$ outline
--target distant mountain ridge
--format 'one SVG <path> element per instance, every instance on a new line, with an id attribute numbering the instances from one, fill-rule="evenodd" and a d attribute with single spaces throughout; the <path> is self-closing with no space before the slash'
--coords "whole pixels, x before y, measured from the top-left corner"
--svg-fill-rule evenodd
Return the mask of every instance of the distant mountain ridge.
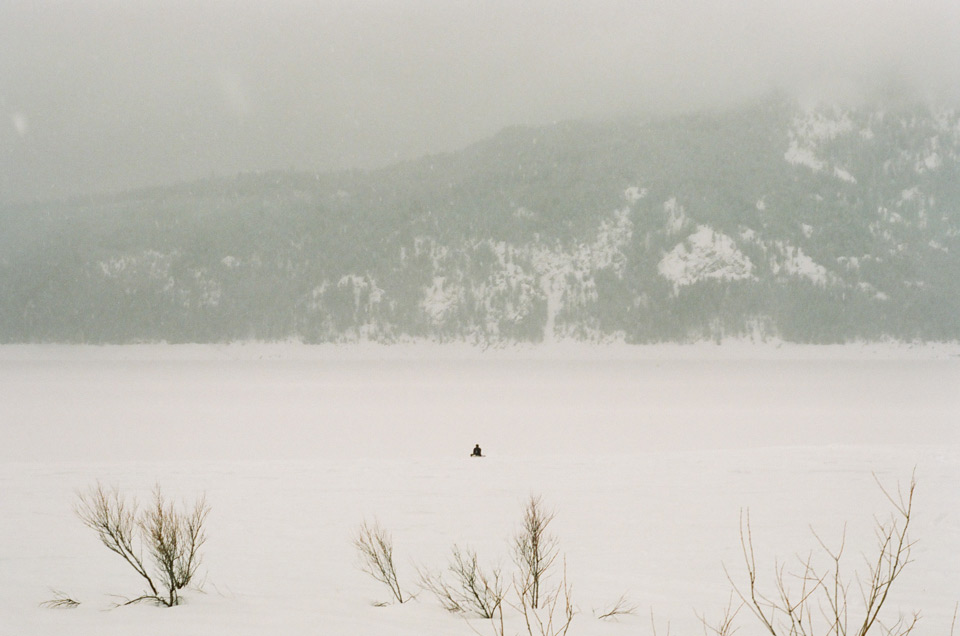
<path id="1" fill-rule="evenodd" d="M 543 127 L 516 127 L 455 153 L 433 156 L 375 171 L 316 174 L 285 172 L 240 176 L 66 202 L 0 207 L 0 342 L 209 342 L 298 339 L 309 342 L 436 340 L 495 344 L 557 340 L 652 342 L 753 337 L 812 343 L 891 339 L 939 341 L 960 339 L 960 112 L 923 106 L 802 109 L 776 96 L 735 110 L 645 121 L 572 122 Z"/>

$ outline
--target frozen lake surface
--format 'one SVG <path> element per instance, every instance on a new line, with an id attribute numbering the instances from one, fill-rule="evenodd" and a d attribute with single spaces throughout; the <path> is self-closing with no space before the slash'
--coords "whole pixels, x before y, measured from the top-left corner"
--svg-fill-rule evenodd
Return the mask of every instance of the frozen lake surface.
<path id="1" fill-rule="evenodd" d="M 661 634 L 702 634 L 695 610 L 716 617 L 730 596 L 722 565 L 742 575 L 738 533 L 740 512 L 749 508 L 762 576 L 772 572 L 775 558 L 788 561 L 817 547 L 810 527 L 833 544 L 846 532 L 850 569 L 862 568 L 861 553 L 872 554 L 874 517 L 885 518 L 890 508 L 873 478 L 892 488 L 907 483 L 914 468 L 919 482 L 912 536 L 919 542 L 890 603 L 890 612 L 919 610 L 924 615 L 918 633 L 947 635 L 960 586 L 960 357 L 820 350 L 705 352 L 670 348 L 600 355 L 482 354 L 351 352 L 289 348 L 0 348 L 0 398 L 5 441 L 0 454 L 0 634 L 60 635 L 197 634 L 455 634 L 490 633 L 490 625 L 448 614 L 426 592 L 404 606 L 373 607 L 372 601 L 388 600 L 384 588 L 358 570 L 350 536 L 363 519 L 378 518 L 394 535 L 401 584 L 415 592 L 415 565 L 441 569 L 453 544 L 475 548 L 483 562 L 511 567 L 508 548 L 526 497 L 538 493 L 558 513 L 553 527 L 566 558 L 577 613 L 569 635 L 653 635 L 651 612 Z M 99 481 L 145 497 L 158 482 L 172 495 L 192 498 L 205 491 L 212 508 L 200 591 L 188 590 L 185 605 L 169 610 L 142 605 L 109 610 L 115 596 L 140 594 L 140 582 L 72 514 L 77 491 Z M 638 612 L 611 623 L 594 617 L 625 593 Z M 38 608 L 54 588 L 83 602 L 76 610 Z M 763 634 L 744 609 L 738 618 L 742 634 Z M 489 456 L 479 461 L 465 457 L 477 441 Z M 524 630 L 515 615 L 508 618 L 508 634 Z"/>
<path id="2" fill-rule="evenodd" d="M 639 348 L 622 355 L 544 356 L 503 353 L 430 355 L 411 349 L 395 355 L 387 349 L 357 350 L 355 355 L 323 348 L 163 347 L 111 348 L 0 348 L 0 402 L 4 410 L 5 443 L 0 450 L 0 461 L 199 459 L 308 459 L 326 457 L 457 457 L 479 442 L 493 457 L 633 453 L 648 451 L 840 444 L 906 444 L 947 445 L 960 443 L 960 356 L 851 355 L 838 349 L 796 348 L 771 354 L 759 347 L 718 354 L 716 348 Z"/>

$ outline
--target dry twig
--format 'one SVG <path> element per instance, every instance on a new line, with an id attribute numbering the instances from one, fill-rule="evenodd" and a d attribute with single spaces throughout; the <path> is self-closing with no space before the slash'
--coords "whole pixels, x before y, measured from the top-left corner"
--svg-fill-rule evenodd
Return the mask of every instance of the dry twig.
<path id="1" fill-rule="evenodd" d="M 909 563 L 912 545 L 908 533 L 913 513 L 913 499 L 916 486 L 915 478 L 911 478 L 909 486 L 905 492 L 899 488 L 895 496 L 877 482 L 893 509 L 889 520 L 876 522 L 877 553 L 867 561 L 867 571 L 865 576 L 858 572 L 845 573 L 842 562 L 846 541 L 846 529 L 838 549 L 832 549 L 814 532 L 822 553 L 830 561 L 829 571 L 815 568 L 812 554 L 800 559 L 796 567 L 789 570 L 783 564 L 775 563 L 772 591 L 762 592 L 758 583 L 758 572 L 749 515 L 741 514 L 740 533 L 741 548 L 747 573 L 747 585 L 742 589 L 726 572 L 735 593 L 771 636 L 866 636 L 876 630 L 883 636 L 908 636 L 917 624 L 919 614 L 915 613 L 910 617 L 899 616 L 891 625 L 883 624 L 879 619 L 894 584 Z M 854 628 L 850 629 L 852 610 L 849 592 L 856 580 L 862 603 L 862 616 L 853 622 Z M 707 626 L 718 636 L 723 636 L 719 630 L 730 629 L 732 625 L 724 621 L 717 626 Z"/>
<path id="2" fill-rule="evenodd" d="M 353 543 L 361 558 L 361 569 L 375 579 L 386 585 L 390 591 L 394 599 L 401 604 L 408 600 L 399 584 L 393 559 L 393 545 L 391 536 L 376 520 L 371 524 L 364 520 L 354 538 Z"/>

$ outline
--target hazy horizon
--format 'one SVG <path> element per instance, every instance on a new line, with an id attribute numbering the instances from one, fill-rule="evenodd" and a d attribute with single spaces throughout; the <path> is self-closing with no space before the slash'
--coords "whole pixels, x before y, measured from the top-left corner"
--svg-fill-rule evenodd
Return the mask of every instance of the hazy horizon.
<path id="1" fill-rule="evenodd" d="M 240 3 L 83 0 L 68 4 L 11 0 L 0 7 L 0 145 L 0 201 L 43 199 L 133 188 L 249 171 L 371 168 L 428 154 L 459 149 L 511 125 L 539 125 L 561 120 L 617 116 L 631 112 L 668 114 L 734 104 L 777 89 L 805 100 L 854 100 L 882 91 L 953 103 L 960 97 L 960 45 L 949 32 L 960 20 L 960 7 L 941 0 L 906 6 L 896 2 L 744 2 L 734 7 L 704 0 L 637 3 L 615 0 L 589 4 L 413 1 Z"/>

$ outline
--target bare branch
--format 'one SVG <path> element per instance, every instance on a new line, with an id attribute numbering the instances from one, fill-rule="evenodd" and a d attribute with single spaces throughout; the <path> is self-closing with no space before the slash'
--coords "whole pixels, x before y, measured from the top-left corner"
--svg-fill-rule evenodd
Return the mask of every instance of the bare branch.
<path id="1" fill-rule="evenodd" d="M 567 580 L 566 565 L 564 562 L 562 585 L 556 589 L 542 596 L 540 608 L 534 608 L 531 603 L 532 597 L 528 589 L 524 589 L 524 582 L 515 582 L 519 605 L 518 610 L 522 613 L 528 636 L 565 636 L 571 625 L 575 612 L 571 598 L 572 589 Z"/>
<path id="2" fill-rule="evenodd" d="M 421 587 L 433 593 L 445 609 L 452 612 L 473 613 L 482 618 L 493 618 L 503 601 L 506 589 L 500 568 L 485 571 L 479 566 L 476 552 L 472 550 L 462 550 L 454 544 L 447 571 L 452 581 L 445 579 L 443 575 L 431 573 L 425 570 L 418 570 Z"/>
<path id="3" fill-rule="evenodd" d="M 179 591 L 189 585 L 201 562 L 200 549 L 205 542 L 204 524 L 209 511 L 205 497 L 201 497 L 189 514 L 180 511 L 165 499 L 159 487 L 155 488 L 153 506 L 141 512 L 135 499 L 128 500 L 115 488 L 108 493 L 100 483 L 86 493 L 79 493 L 75 511 L 83 523 L 96 532 L 104 546 L 122 558 L 147 584 L 149 592 L 123 604 L 152 600 L 169 608 L 180 603 Z M 143 556 L 145 549 L 152 561 L 152 567 L 148 568 Z"/>
<path id="4" fill-rule="evenodd" d="M 732 591 L 728 602 L 722 613 L 719 621 L 715 622 L 711 622 L 706 619 L 705 615 L 696 613 L 698 619 L 704 627 L 704 632 L 705 636 L 712 634 L 715 636 L 732 636 L 740 628 L 734 627 L 734 620 L 746 603 L 742 600 L 734 609 L 734 594 Z"/>
<path id="5" fill-rule="evenodd" d="M 651 628 L 653 636 L 658 636 L 655 618 L 654 613 L 652 607 L 650 613 Z M 666 634 L 663 636 L 671 636 L 671 625 L 669 619 L 666 624 Z"/>
<path id="6" fill-rule="evenodd" d="M 375 579 L 386 585 L 396 601 L 402 604 L 407 600 L 398 582 L 395 565 L 393 559 L 393 545 L 391 536 L 375 519 L 372 524 L 364 521 L 356 532 L 353 543 L 361 558 L 361 569 Z"/>
<path id="7" fill-rule="evenodd" d="M 136 499 L 128 503 L 115 487 L 108 495 L 99 481 L 96 486 L 90 489 L 87 494 L 78 493 L 78 502 L 74 510 L 83 523 L 96 532 L 104 546 L 118 555 L 144 579 L 150 589 L 151 595 L 155 597 L 159 595 L 157 587 L 143 562 L 140 540 L 136 533 L 139 523 L 139 513 Z"/>
<path id="8" fill-rule="evenodd" d="M 616 617 L 626 615 L 635 615 L 638 605 L 628 600 L 625 594 L 622 594 L 609 608 L 601 611 L 596 617 L 600 620 L 615 619 Z"/>
<path id="9" fill-rule="evenodd" d="M 548 533 L 548 528 L 555 516 L 555 512 L 549 512 L 545 510 L 541 497 L 531 495 L 526 504 L 521 528 L 514 540 L 513 558 L 520 571 L 521 587 L 524 593 L 529 595 L 529 605 L 535 610 L 540 602 L 542 584 L 550 568 L 559 554 L 558 540 Z"/>
<path id="10" fill-rule="evenodd" d="M 55 609 L 70 609 L 75 608 L 81 604 L 80 602 L 72 598 L 62 591 L 56 590 L 50 590 L 54 594 L 54 598 L 40 603 L 40 607 Z"/>
<path id="11" fill-rule="evenodd" d="M 895 511 L 887 522 L 876 522 L 876 551 L 866 565 L 866 576 L 857 571 L 845 575 L 842 563 L 846 545 L 846 526 L 838 549 L 833 549 L 813 530 L 814 536 L 822 554 L 829 559 L 830 567 L 822 571 L 814 564 L 813 553 L 799 560 L 797 569 L 788 571 L 785 566 L 775 563 L 772 595 L 760 592 L 749 515 L 741 512 L 740 525 L 740 543 L 747 574 L 747 586 L 740 588 L 724 568 L 734 593 L 759 621 L 771 636 L 865 636 L 878 630 L 882 636 L 908 636 L 916 626 L 920 614 L 914 614 L 909 618 L 901 616 L 892 624 L 884 625 L 879 618 L 895 582 L 911 560 L 910 553 L 913 543 L 907 538 L 913 512 L 913 500 L 916 484 L 913 477 L 906 492 L 898 488 L 896 495 L 879 486 Z M 859 583 L 863 614 L 854 632 L 849 631 L 851 608 L 848 592 L 853 581 Z M 725 623 L 713 626 L 702 621 L 708 629 L 718 636 Z"/>

